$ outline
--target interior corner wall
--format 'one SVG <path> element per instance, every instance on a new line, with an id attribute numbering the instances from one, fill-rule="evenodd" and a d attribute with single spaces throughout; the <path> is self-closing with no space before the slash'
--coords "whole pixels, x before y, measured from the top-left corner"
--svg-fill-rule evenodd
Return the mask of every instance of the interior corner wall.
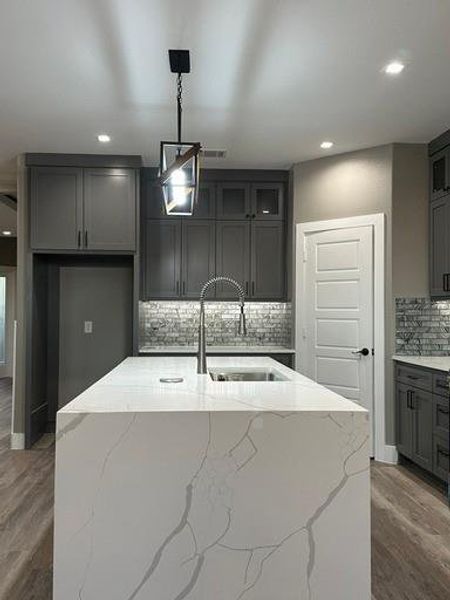
<path id="1" fill-rule="evenodd" d="M 393 370 L 392 357 L 395 347 L 395 319 L 392 286 L 392 208 L 393 156 L 394 146 L 390 144 L 353 152 L 316 159 L 293 165 L 293 227 L 302 222 L 326 220 L 379 213 L 384 213 L 386 218 L 385 241 L 385 320 L 386 384 L 385 395 L 386 417 L 386 444 L 395 444 L 395 408 L 393 394 Z M 293 275 L 295 279 L 295 259 L 296 251 L 294 243 Z"/>
<path id="2" fill-rule="evenodd" d="M 429 251 L 428 247 L 429 229 L 428 166 L 427 144 L 394 144 L 393 151 L 393 218 L 392 222 L 393 266 L 393 297 L 429 297 Z"/>

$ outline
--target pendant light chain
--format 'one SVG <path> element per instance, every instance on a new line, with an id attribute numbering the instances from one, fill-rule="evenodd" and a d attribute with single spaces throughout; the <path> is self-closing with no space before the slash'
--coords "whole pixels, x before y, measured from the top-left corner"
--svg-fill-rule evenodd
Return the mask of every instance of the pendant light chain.
<path id="1" fill-rule="evenodd" d="M 177 110 L 178 132 L 178 142 L 181 143 L 181 131 L 182 109 L 182 74 L 178 72 L 177 79 Z"/>

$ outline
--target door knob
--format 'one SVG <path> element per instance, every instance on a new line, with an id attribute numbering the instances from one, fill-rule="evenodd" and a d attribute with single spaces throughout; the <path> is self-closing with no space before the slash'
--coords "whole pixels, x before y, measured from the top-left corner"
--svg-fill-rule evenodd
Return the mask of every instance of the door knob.
<path id="1" fill-rule="evenodd" d="M 365 348 L 363 348 L 359 350 L 352 351 L 352 354 L 359 354 L 363 356 L 366 356 L 370 354 L 369 349 L 364 347 Z"/>

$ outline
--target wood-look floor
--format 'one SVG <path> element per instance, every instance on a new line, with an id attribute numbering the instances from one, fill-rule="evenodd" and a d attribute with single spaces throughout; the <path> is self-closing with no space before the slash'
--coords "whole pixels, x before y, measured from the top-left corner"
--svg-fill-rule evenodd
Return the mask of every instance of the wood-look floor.
<path id="1" fill-rule="evenodd" d="M 413 471 L 403 466 L 390 466 L 374 463 L 372 469 L 372 600 L 450 600 L 450 512 L 442 492 Z M 0 600 L 51 600 L 52 570 L 53 446 L 46 447 L 45 443 L 30 451 L 9 451 L 9 436 L 11 412 L 11 381 L 3 379 L 0 383 Z M 356 597 L 347 600 L 362 600 Z"/>

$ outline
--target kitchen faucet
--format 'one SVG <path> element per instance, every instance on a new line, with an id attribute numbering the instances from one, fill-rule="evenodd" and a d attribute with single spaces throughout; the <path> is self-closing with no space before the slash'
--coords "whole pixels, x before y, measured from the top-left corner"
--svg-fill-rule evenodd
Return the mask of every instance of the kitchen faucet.
<path id="1" fill-rule="evenodd" d="M 205 309 L 204 305 L 206 292 L 210 286 L 218 282 L 223 282 L 234 286 L 238 293 L 240 305 L 240 312 L 239 319 L 238 334 L 245 336 L 247 332 L 244 309 L 245 295 L 243 288 L 232 278 L 221 276 L 211 278 L 205 283 L 201 289 L 199 301 L 200 301 L 200 311 L 199 326 L 198 341 L 197 364 L 197 374 L 207 374 L 206 351 L 205 318 Z"/>

